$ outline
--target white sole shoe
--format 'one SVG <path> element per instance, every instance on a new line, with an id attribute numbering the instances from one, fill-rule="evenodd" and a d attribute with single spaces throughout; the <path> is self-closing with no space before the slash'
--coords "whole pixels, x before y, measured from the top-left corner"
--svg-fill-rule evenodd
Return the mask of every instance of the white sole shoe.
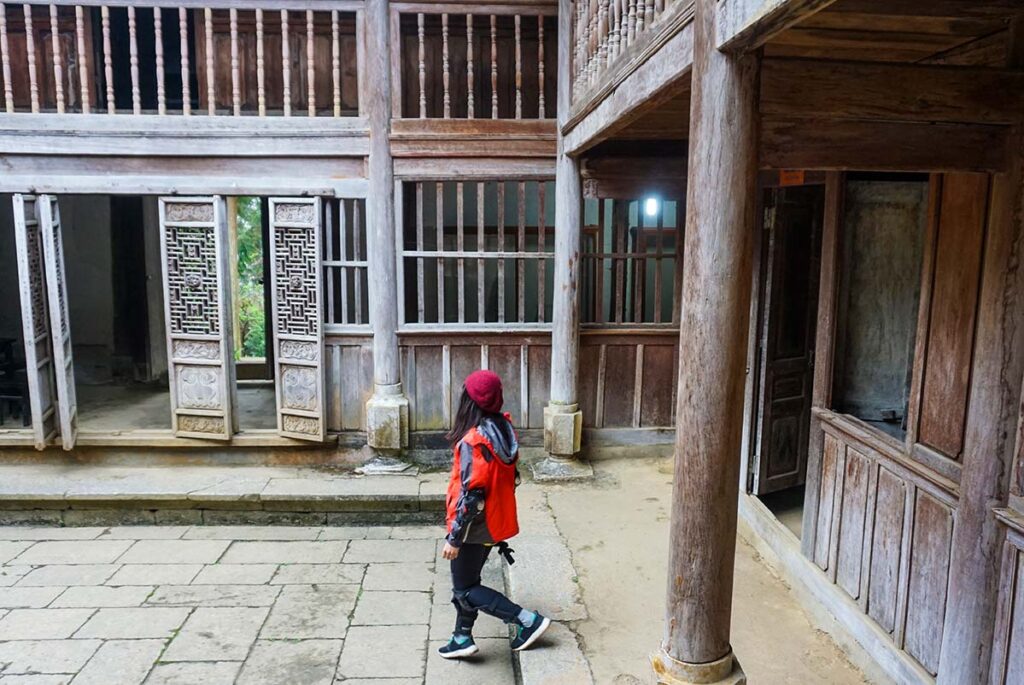
<path id="1" fill-rule="evenodd" d="M 535 643 L 537 639 L 541 637 L 550 625 L 551 623 L 550 619 L 545 616 L 542 620 L 541 624 L 525 642 L 518 647 L 513 649 L 514 652 L 519 652 L 528 648 Z"/>
<path id="2" fill-rule="evenodd" d="M 445 653 L 446 652 L 437 652 L 442 658 L 449 659 L 457 659 L 471 656 L 479 652 L 479 647 L 474 643 L 462 649 Z"/>

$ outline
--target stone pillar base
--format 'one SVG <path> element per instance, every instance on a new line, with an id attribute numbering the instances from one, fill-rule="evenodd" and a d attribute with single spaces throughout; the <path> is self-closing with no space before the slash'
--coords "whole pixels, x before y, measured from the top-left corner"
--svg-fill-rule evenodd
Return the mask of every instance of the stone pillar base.
<path id="1" fill-rule="evenodd" d="M 593 470 L 591 465 L 576 458 L 581 449 L 582 421 L 582 413 L 576 404 L 567 404 L 551 403 L 544 407 L 544 447 L 549 456 L 532 465 L 534 479 L 538 481 L 565 481 L 593 478 Z"/>
<path id="2" fill-rule="evenodd" d="M 651 656 L 652 666 L 659 685 L 746 685 L 746 676 L 731 650 L 725 657 L 713 662 L 695 664 L 679 661 L 671 657 L 662 649 Z"/>
<path id="3" fill-rule="evenodd" d="M 590 463 L 578 459 L 549 456 L 539 461 L 533 463 L 531 467 L 534 480 L 540 482 L 551 482 L 576 481 L 590 479 L 594 476 L 593 468 Z"/>
<path id="4" fill-rule="evenodd" d="M 409 402 L 403 393 L 401 383 L 387 386 L 376 385 L 374 394 L 366 404 L 367 443 L 371 448 L 394 454 L 408 447 L 408 426 Z"/>

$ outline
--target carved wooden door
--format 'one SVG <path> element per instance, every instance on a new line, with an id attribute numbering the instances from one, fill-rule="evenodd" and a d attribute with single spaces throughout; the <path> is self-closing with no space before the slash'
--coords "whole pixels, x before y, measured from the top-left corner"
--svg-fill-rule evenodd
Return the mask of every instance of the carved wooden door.
<path id="1" fill-rule="evenodd" d="M 319 198 L 271 198 L 269 202 L 270 224 L 271 288 L 272 298 L 275 380 L 279 433 L 284 436 L 322 442 L 326 436 L 324 409 L 325 385 L 324 370 L 323 309 L 321 283 L 321 203 Z"/>
<path id="2" fill-rule="evenodd" d="M 47 298 L 42 237 L 37 214 L 36 197 L 28 195 L 15 194 L 13 198 L 16 250 L 19 276 L 19 288 L 27 381 L 29 389 L 32 428 L 36 449 L 42 449 L 58 434 L 57 407 L 54 383 L 54 371 Z"/>
<path id="3" fill-rule="evenodd" d="M 232 322 L 229 313 L 230 302 L 226 208 L 223 197 L 165 197 L 160 199 L 161 246 L 173 429 L 176 436 L 224 440 L 229 440 L 236 429 Z"/>
<path id="4" fill-rule="evenodd" d="M 74 447 L 78 430 L 77 405 L 69 318 L 60 215 L 57 199 L 49 195 L 40 195 L 36 201 L 36 212 L 43 244 L 49 313 L 59 422 L 63 448 L 70 451 Z"/>
<path id="5" fill-rule="evenodd" d="M 763 304 L 761 316 L 760 385 L 761 391 L 753 467 L 753 493 L 763 494 L 802 484 L 805 480 L 809 436 L 819 273 L 819 239 L 823 217 L 823 186 L 803 186 L 775 190 L 774 208 L 766 212 L 766 267 Z"/>

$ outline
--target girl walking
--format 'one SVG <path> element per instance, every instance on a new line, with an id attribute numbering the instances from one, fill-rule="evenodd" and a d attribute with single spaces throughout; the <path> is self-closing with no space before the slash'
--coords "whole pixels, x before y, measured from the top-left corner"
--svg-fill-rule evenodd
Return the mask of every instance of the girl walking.
<path id="1" fill-rule="evenodd" d="M 503 402 L 501 378 L 491 371 L 479 370 L 469 375 L 465 381 L 458 409 L 448 438 L 453 447 L 454 457 L 446 504 L 447 536 L 442 556 L 451 562 L 453 601 L 456 611 L 455 631 L 449 642 L 438 650 L 441 657 L 450 659 L 467 657 L 478 652 L 471 632 L 480 610 L 515 626 L 516 633 L 511 642 L 512 651 L 521 651 L 531 646 L 550 625 L 550 620 L 536 612 L 524 609 L 499 592 L 481 584 L 481 571 L 492 547 L 497 546 L 508 562 L 512 563 L 506 540 L 518 533 L 515 491 L 517 481 L 518 441 L 508 416 L 500 413 Z"/>

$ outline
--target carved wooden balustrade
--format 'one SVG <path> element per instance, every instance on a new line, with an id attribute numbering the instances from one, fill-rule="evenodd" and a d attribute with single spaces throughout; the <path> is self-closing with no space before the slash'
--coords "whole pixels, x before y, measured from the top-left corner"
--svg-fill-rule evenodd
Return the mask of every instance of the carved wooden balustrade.
<path id="1" fill-rule="evenodd" d="M 227 0 L 183 1 L 163 6 L 149 0 L 134 2 L 115 0 L 107 3 L 71 2 L 0 4 L 0 57 L 2 61 L 2 112 L 163 115 L 347 117 L 359 115 L 357 49 L 361 2 L 343 2 L 301 3 L 289 0 L 238 2 Z"/>
<path id="2" fill-rule="evenodd" d="M 629 61 L 678 28 L 692 15 L 692 0 L 577 0 L 572 21 L 573 32 L 572 51 L 572 90 L 574 107 L 591 98 L 594 91 L 613 78 L 618 66 Z"/>

